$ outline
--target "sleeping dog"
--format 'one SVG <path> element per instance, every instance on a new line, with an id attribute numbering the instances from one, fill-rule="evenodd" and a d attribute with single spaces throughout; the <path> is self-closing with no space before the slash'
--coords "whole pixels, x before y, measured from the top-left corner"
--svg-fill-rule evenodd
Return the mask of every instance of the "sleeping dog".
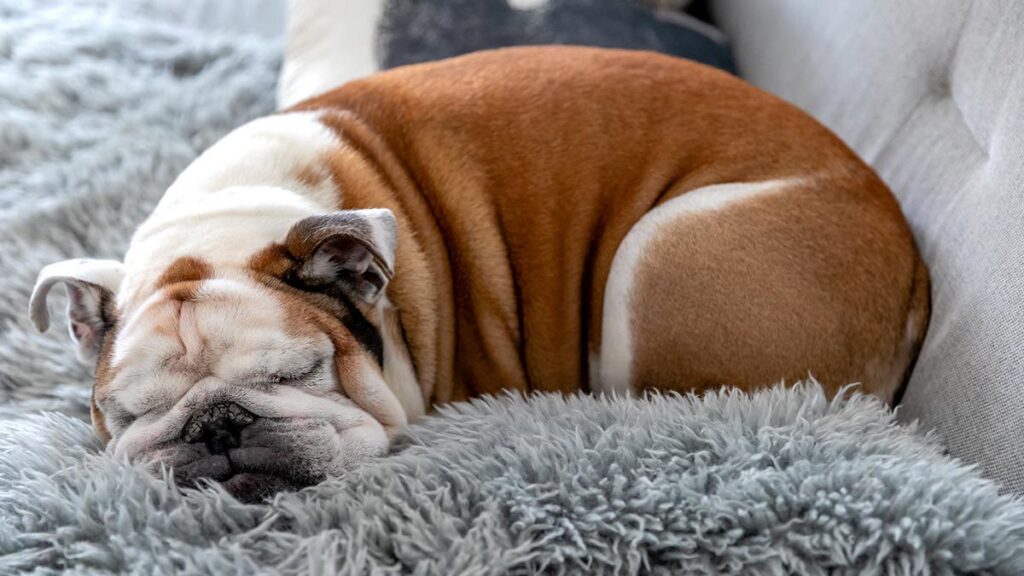
<path id="1" fill-rule="evenodd" d="M 182 483 L 211 478 L 245 500 L 317 482 L 387 450 L 390 437 L 438 404 L 506 390 L 637 394 L 649 390 L 697 392 L 728 384 L 745 390 L 813 375 L 833 394 L 848 382 L 891 402 L 902 386 L 926 331 L 929 309 L 928 276 L 896 201 L 878 177 L 830 132 L 795 108 L 720 71 L 654 53 L 563 47 L 502 49 L 388 71 L 353 82 L 236 129 L 204 153 L 182 173 L 134 236 L 123 262 L 78 258 L 43 268 L 31 299 L 31 318 L 40 330 L 48 328 L 47 294 L 59 283 L 67 287 L 71 336 L 81 357 L 97 366 L 91 417 L 111 452 L 152 467 L 171 466 Z"/>

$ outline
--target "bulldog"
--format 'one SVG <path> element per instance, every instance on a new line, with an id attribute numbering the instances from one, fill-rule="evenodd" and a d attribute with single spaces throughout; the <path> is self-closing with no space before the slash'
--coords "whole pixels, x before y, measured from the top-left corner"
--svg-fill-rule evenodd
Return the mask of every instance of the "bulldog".
<path id="1" fill-rule="evenodd" d="M 245 500 L 311 484 L 386 452 L 391 437 L 439 404 L 507 390 L 639 394 L 649 390 L 698 392 L 726 385 L 746 390 L 814 375 L 831 395 L 850 382 L 889 402 L 896 398 L 919 350 L 929 317 L 929 277 L 896 201 L 878 176 L 829 131 L 789 104 L 716 69 L 653 53 L 569 47 L 533 47 L 496 50 L 378 73 L 241 126 L 206 151 L 180 175 L 135 234 L 123 261 L 74 259 L 43 268 L 30 301 L 31 318 L 40 331 L 48 327 L 47 296 L 58 283 L 67 288 L 70 335 L 82 360 L 96 363 L 91 419 L 112 453 L 155 469 L 167 465 L 184 484 L 212 479 Z"/>

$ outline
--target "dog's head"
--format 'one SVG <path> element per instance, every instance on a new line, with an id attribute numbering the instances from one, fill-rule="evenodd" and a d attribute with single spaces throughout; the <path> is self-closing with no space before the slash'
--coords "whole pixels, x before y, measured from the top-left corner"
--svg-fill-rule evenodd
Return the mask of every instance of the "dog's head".
<path id="1" fill-rule="evenodd" d="M 116 262 L 104 260 L 70 260 L 47 266 L 40 274 L 30 304 L 32 320 L 41 331 L 48 327 L 47 295 L 58 283 L 67 287 L 69 327 L 80 357 L 97 365 L 92 411 L 95 428 L 115 453 L 156 468 L 171 465 L 178 480 L 188 484 L 205 477 L 219 482 L 241 498 L 252 500 L 284 488 L 304 486 L 349 468 L 354 462 L 386 451 L 389 433 L 405 425 L 405 411 L 383 379 L 381 320 L 385 289 L 392 275 L 396 237 L 395 217 L 387 210 L 355 210 L 307 217 L 292 225 L 284 240 L 261 247 L 243 262 L 213 263 L 201 257 L 178 256 L 158 270 Z"/>

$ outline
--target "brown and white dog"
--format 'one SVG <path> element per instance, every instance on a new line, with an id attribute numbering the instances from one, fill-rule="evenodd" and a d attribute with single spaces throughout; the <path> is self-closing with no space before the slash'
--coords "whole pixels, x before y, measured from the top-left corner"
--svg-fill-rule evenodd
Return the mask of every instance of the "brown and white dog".
<path id="1" fill-rule="evenodd" d="M 437 404 L 503 390 L 588 391 L 623 395 L 648 390 L 701 391 L 724 384 L 748 389 L 814 374 L 831 393 L 851 381 L 887 400 L 895 398 L 917 353 L 929 318 L 929 278 L 895 200 L 880 179 L 828 130 L 786 103 L 720 71 L 654 53 L 553 47 L 504 49 L 379 73 L 240 127 L 204 153 L 179 177 L 133 239 L 124 261 L 70 260 L 43 269 L 31 301 L 31 318 L 44 331 L 48 324 L 46 296 L 58 282 L 68 286 L 72 336 L 82 357 L 96 362 L 93 423 L 115 454 L 153 465 L 170 464 L 184 481 L 210 477 L 246 499 L 319 480 L 386 450 L 390 436 Z"/>

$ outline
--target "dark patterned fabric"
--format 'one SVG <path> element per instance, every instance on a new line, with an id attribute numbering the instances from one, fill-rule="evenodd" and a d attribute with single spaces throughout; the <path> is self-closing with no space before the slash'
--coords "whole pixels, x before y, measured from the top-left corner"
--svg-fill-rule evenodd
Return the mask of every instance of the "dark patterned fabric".
<path id="1" fill-rule="evenodd" d="M 622 0 L 550 0 L 537 8 L 522 10 L 512 7 L 507 0 L 389 0 L 380 23 L 377 44 L 378 58 L 383 68 L 445 58 L 480 50 L 509 46 L 539 44 L 569 44 L 650 50 L 687 58 L 734 72 L 731 51 L 723 35 L 707 24 L 681 13 L 653 11 L 647 7 Z"/>

